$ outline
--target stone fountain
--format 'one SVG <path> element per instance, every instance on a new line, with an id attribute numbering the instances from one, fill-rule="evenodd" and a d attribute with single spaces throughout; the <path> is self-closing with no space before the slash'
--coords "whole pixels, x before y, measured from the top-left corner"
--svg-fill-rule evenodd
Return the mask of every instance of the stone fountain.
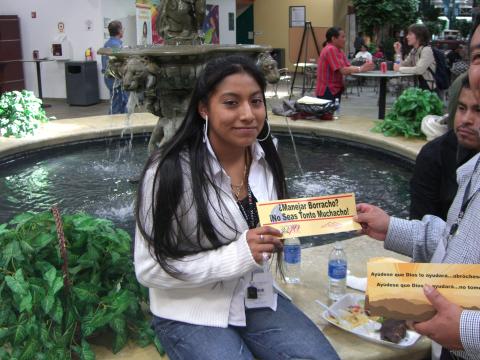
<path id="1" fill-rule="evenodd" d="M 100 48 L 97 54 L 110 56 L 108 71 L 121 82 L 125 90 L 137 93 L 143 93 L 147 110 L 159 117 L 149 142 L 149 152 L 160 146 L 172 137 L 183 120 L 190 99 L 190 95 L 198 75 L 208 60 L 217 57 L 221 57 L 231 54 L 243 54 L 256 60 L 257 65 L 264 73 L 269 83 L 276 83 L 280 79 L 277 64 L 270 54 L 271 47 L 258 45 L 224 45 L 202 44 L 202 37 L 200 31 L 205 15 L 205 0 L 188 1 L 184 0 L 164 0 L 160 6 L 159 11 L 159 16 L 156 21 L 158 34 L 165 40 L 165 44 L 145 47 L 125 48 Z"/>

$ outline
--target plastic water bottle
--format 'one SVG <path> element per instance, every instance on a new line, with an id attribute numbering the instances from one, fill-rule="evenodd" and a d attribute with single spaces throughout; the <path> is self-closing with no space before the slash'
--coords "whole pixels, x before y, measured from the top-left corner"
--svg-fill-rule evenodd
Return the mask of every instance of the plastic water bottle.
<path id="1" fill-rule="evenodd" d="M 339 118 L 340 114 L 340 103 L 339 98 L 335 98 L 335 106 L 334 119 L 337 120 Z"/>
<path id="2" fill-rule="evenodd" d="M 286 238 L 284 241 L 284 245 L 283 249 L 284 255 L 284 261 L 286 266 L 285 281 L 291 284 L 296 284 L 300 283 L 301 267 L 301 246 L 299 238 Z"/>
<path id="3" fill-rule="evenodd" d="M 329 300 L 336 301 L 343 296 L 346 292 L 347 261 L 346 255 L 340 242 L 336 242 L 330 254 L 329 259 L 328 266 L 329 288 Z"/>

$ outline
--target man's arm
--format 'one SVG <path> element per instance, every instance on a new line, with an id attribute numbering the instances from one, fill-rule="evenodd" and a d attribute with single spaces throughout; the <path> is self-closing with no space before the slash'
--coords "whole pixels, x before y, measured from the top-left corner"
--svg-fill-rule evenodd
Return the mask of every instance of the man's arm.
<path id="1" fill-rule="evenodd" d="M 374 69 L 375 65 L 372 63 L 365 63 L 361 66 L 349 66 L 340 68 L 339 70 L 344 76 L 356 73 L 360 73 L 370 71 Z"/>

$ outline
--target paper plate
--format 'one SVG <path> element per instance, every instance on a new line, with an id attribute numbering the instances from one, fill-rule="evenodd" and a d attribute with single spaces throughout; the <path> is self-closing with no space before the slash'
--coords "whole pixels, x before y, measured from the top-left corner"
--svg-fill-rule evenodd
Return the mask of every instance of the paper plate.
<path id="1" fill-rule="evenodd" d="M 419 339 L 422 336 L 416 332 L 408 329 L 406 335 L 398 344 L 387 341 L 381 339 L 379 331 L 373 331 L 367 323 L 356 327 L 348 328 L 340 325 L 334 318 L 330 317 L 328 311 L 326 310 L 322 312 L 322 316 L 325 320 L 333 325 L 362 338 L 368 341 L 394 348 L 404 349 L 413 346 Z M 358 294 L 346 294 L 328 308 L 341 315 L 343 311 L 348 311 L 349 306 L 359 305 L 363 308 L 364 295 Z"/>

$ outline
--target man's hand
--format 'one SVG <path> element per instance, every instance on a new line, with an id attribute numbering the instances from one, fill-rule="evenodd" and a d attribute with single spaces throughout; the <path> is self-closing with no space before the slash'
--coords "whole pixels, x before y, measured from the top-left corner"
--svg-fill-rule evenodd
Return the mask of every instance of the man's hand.
<path id="1" fill-rule="evenodd" d="M 414 329 L 419 333 L 428 337 L 448 349 L 453 350 L 463 350 L 463 346 L 460 337 L 460 318 L 462 311 L 460 307 L 450 302 L 441 295 L 438 290 L 429 285 L 424 285 L 424 294 L 436 310 L 437 312 L 433 318 L 424 322 L 413 324 Z"/>
<path id="2" fill-rule="evenodd" d="M 357 215 L 353 217 L 353 220 L 359 223 L 362 227 L 362 233 L 367 235 L 373 238 L 381 241 L 385 240 L 390 220 L 390 216 L 381 209 L 375 206 L 368 204 L 362 203 L 357 205 Z"/>
<path id="3" fill-rule="evenodd" d="M 372 62 L 368 62 L 364 63 L 361 67 L 361 72 L 365 72 L 370 71 L 375 69 L 375 64 Z"/>

